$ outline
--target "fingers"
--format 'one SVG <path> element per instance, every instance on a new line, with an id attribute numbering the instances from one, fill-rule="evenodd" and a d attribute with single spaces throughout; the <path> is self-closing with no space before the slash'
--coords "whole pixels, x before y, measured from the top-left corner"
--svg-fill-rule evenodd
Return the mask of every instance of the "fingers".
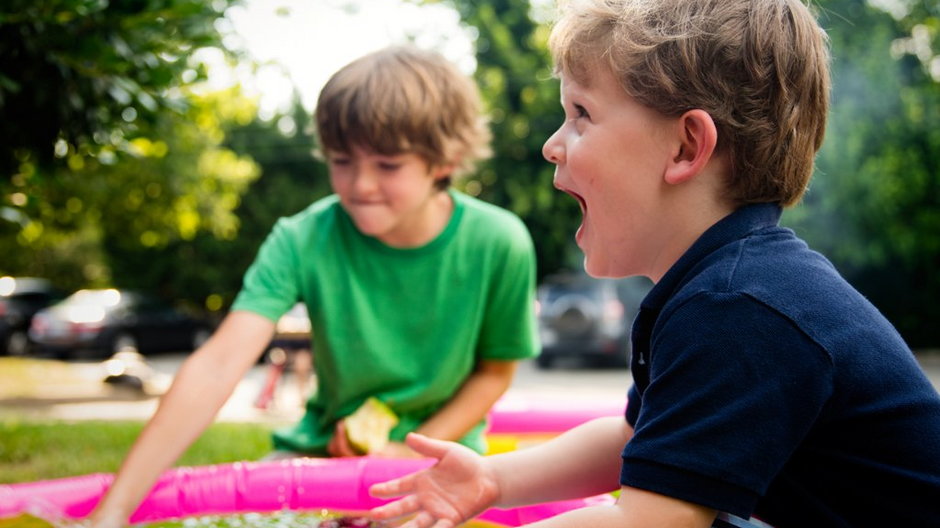
<path id="1" fill-rule="evenodd" d="M 419 510 L 420 504 L 417 498 L 413 495 L 409 495 L 398 501 L 393 502 L 371 509 L 369 514 L 373 519 L 384 520 L 406 516 L 414 513 Z"/>
<path id="2" fill-rule="evenodd" d="M 449 520 L 443 519 L 436 520 L 432 515 L 426 512 L 420 512 L 413 518 L 401 525 L 399 528 L 454 528 L 455 524 Z"/>
<path id="3" fill-rule="evenodd" d="M 353 457 L 360 455 L 350 445 L 347 438 L 345 424 L 343 420 L 339 420 L 336 424 L 333 435 L 327 447 L 328 454 L 334 457 Z"/>
<path id="4" fill-rule="evenodd" d="M 416 476 L 414 473 L 400 478 L 385 482 L 373 484 L 369 489 L 370 495 L 381 498 L 385 498 L 401 496 L 414 491 L 414 483 Z"/>
<path id="5" fill-rule="evenodd" d="M 439 459 L 443 457 L 455 443 L 433 439 L 417 433 L 409 433 L 405 440 L 407 445 L 416 452 L 422 455 Z"/>

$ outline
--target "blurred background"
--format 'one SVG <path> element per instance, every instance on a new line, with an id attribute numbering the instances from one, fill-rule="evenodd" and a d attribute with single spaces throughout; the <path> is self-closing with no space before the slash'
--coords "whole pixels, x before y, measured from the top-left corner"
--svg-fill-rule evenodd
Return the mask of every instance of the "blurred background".
<path id="1" fill-rule="evenodd" d="M 551 0 L 120 0 L 6 0 L 0 4 L 0 276 L 39 278 L 25 294 L 33 304 L 5 302 L 16 293 L 14 278 L 0 284 L 0 315 L 14 313 L 0 346 L 20 353 L 23 336 L 10 331 L 39 308 L 81 289 L 112 289 L 144 296 L 160 318 L 187 321 L 183 343 L 195 345 L 227 309 L 256 250 L 278 216 L 293 214 L 329 191 L 325 168 L 315 160 L 310 111 L 327 76 L 351 59 L 391 43 L 408 41 L 441 51 L 479 82 L 492 123 L 495 157 L 458 185 L 461 190 L 514 211 L 526 222 L 536 242 L 540 284 L 558 284 L 557 276 L 580 270 L 581 258 L 572 237 L 581 217 L 577 203 L 551 186 L 553 169 L 541 156 L 541 145 L 562 120 L 557 82 L 553 80 L 546 44 L 552 7 Z M 832 259 L 841 272 L 888 316 L 915 350 L 940 348 L 940 60 L 940 5 L 934 0 L 814 0 L 821 21 L 831 38 L 834 87 L 829 129 L 805 203 L 786 213 L 783 222 Z M 603 300 L 600 317 L 629 315 L 630 310 Z"/>

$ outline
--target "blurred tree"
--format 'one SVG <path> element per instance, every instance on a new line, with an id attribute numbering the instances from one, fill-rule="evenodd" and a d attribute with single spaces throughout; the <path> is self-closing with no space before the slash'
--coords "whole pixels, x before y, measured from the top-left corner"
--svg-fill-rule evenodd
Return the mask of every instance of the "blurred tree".
<path id="1" fill-rule="evenodd" d="M 238 219 L 234 213 L 248 184 L 258 175 L 258 167 L 252 160 L 222 146 L 226 128 L 238 123 L 247 124 L 256 116 L 256 105 L 234 89 L 203 95 L 187 94 L 185 112 L 163 112 L 150 124 L 141 124 L 136 138 L 116 146 L 122 155 L 86 157 L 67 155 L 68 166 L 43 172 L 37 169 L 21 172 L 17 191 L 29 196 L 30 214 L 21 224 L 0 223 L 0 247 L 6 256 L 2 271 L 53 277 L 62 287 L 75 288 L 88 285 L 134 287 L 164 294 L 168 298 L 189 299 L 200 303 L 199 290 L 184 288 L 190 276 L 203 273 L 195 242 L 201 234 L 222 240 L 232 240 L 238 232 Z M 56 177 L 46 177 L 53 170 Z"/>
<path id="2" fill-rule="evenodd" d="M 254 259 L 258 249 L 278 218 L 299 212 L 318 198 L 325 196 L 331 192 L 325 165 L 315 160 L 312 114 L 301 106 L 299 97 L 295 96 L 291 109 L 268 120 L 256 119 L 247 125 L 234 128 L 227 133 L 226 146 L 242 155 L 251 157 L 259 166 L 261 176 L 253 181 L 235 211 L 241 226 L 237 237 L 230 241 L 204 240 L 200 247 L 214 252 L 224 265 L 212 270 L 212 276 L 203 275 L 203 279 L 214 288 L 224 306 L 230 304 L 240 287 L 243 274 Z M 206 286 L 193 284 L 194 289 Z"/>
<path id="3" fill-rule="evenodd" d="M 452 0 L 465 24 L 475 28 L 477 69 L 475 76 L 487 105 L 492 124 L 494 157 L 461 185 L 464 191 L 512 210 L 523 219 L 536 241 L 539 278 L 566 268 L 580 268 L 580 255 L 573 243 L 573 235 L 580 222 L 580 210 L 575 200 L 553 188 L 554 167 L 542 157 L 542 145 L 563 121 L 558 82 L 553 79 L 551 60 L 547 48 L 548 26 L 535 20 L 527 0 L 495 0 L 483 3 L 465 0 Z"/>
<path id="4" fill-rule="evenodd" d="M 237 240 L 241 223 L 236 211 L 249 185 L 260 175 L 260 169 L 250 156 L 239 154 L 223 145 L 227 129 L 247 125 L 255 119 L 257 109 L 253 102 L 241 96 L 237 87 L 193 98 L 185 114 L 165 113 L 152 137 L 166 138 L 152 141 L 141 138 L 135 142 L 138 155 L 112 167 L 97 167 L 86 180 L 100 180 L 104 194 L 98 208 L 103 246 L 114 284 L 156 292 L 168 299 L 183 300 L 201 306 L 217 289 L 206 276 L 229 268 L 228 255 L 217 255 L 207 243 L 211 239 L 223 244 Z"/>
<path id="5" fill-rule="evenodd" d="M 65 156 L 93 157 L 117 150 L 115 146 L 137 135 L 141 123 L 152 123 L 167 109 L 179 110 L 185 102 L 177 88 L 205 80 L 205 69 L 190 59 L 198 49 L 220 45 L 220 36 L 214 24 L 226 8 L 239 0 L 127 0 L 116 2 L 105 0 L 6 0 L 0 4 L 0 175 L 0 186 L 21 171 L 23 164 L 43 168 L 65 161 Z"/>
<path id="6" fill-rule="evenodd" d="M 831 37 L 833 82 L 832 106 L 826 140 L 817 159 L 817 170 L 803 204 L 785 215 L 785 221 L 830 258 L 842 272 L 892 320 L 913 347 L 940 346 L 940 332 L 931 321 L 940 320 L 940 278 L 935 271 L 940 259 L 940 61 L 932 48 L 938 41 L 938 3 L 922 1 L 894 2 L 894 16 L 861 0 L 829 0 L 817 2 L 822 8 L 820 19 Z"/>
<path id="7" fill-rule="evenodd" d="M 240 0 L 134 0 L 118 2 L 103 0 L 9 0 L 0 6 L 0 249 L 6 255 L 0 266 L 3 272 L 47 276 L 67 289 L 100 284 L 139 287 L 194 300 L 198 291 L 184 288 L 192 275 L 200 273 L 198 239 L 232 239 L 239 225 L 233 213 L 249 181 L 258 174 L 256 165 L 220 145 L 231 123 L 247 124 L 256 115 L 256 107 L 235 91 L 198 97 L 190 88 L 202 85 L 207 73 L 199 53 L 210 48 L 232 61 L 235 57 L 221 48 L 223 11 Z"/>

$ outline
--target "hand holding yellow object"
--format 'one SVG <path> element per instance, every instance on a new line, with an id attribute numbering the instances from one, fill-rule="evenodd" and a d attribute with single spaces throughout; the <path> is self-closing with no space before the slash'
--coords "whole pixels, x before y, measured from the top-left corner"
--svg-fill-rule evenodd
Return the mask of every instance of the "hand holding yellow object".
<path id="1" fill-rule="evenodd" d="M 345 418 L 346 433 L 350 444 L 356 451 L 362 454 L 376 453 L 384 449 L 389 442 L 389 433 L 399 420 L 394 411 L 383 402 L 374 397 L 370 397 L 352 414 Z"/>

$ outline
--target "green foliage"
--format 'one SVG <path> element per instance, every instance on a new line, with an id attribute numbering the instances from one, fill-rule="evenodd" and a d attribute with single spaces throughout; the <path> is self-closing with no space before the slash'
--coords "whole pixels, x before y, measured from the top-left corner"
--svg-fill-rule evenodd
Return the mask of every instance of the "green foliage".
<path id="1" fill-rule="evenodd" d="M 208 259 L 210 248 L 204 248 L 199 242 L 207 240 L 230 241 L 238 237 L 240 221 L 235 212 L 251 182 L 259 176 L 261 170 L 250 157 L 238 154 L 223 145 L 226 129 L 251 123 L 256 113 L 255 106 L 232 90 L 193 98 L 188 112 L 166 124 L 167 128 L 153 135 L 166 140 L 141 141 L 141 151 L 150 152 L 114 167 L 114 171 L 97 169 L 94 174 L 107 180 L 103 185 L 111 202 L 101 205 L 101 241 L 115 285 L 153 291 L 168 299 L 184 300 L 201 307 L 215 290 L 213 284 L 205 284 L 204 266 L 226 266 L 226 262 Z"/>
<path id="2" fill-rule="evenodd" d="M 72 156 L 92 157 L 115 150 L 122 141 L 136 136 L 141 123 L 152 123 L 163 113 L 186 105 L 176 89 L 205 79 L 205 69 L 189 59 L 200 48 L 220 45 L 220 37 L 213 24 L 235 0 L 131 0 L 110 2 L 106 0 L 7 0 L 0 4 L 0 131 L 0 171 L 6 180 L 24 163 L 45 167 L 61 161 L 66 147 Z"/>
<path id="3" fill-rule="evenodd" d="M 940 279 L 934 271 L 940 257 L 940 82 L 931 76 L 922 57 L 907 53 L 910 31 L 921 21 L 936 25 L 936 6 L 932 18 L 910 18 L 928 12 L 928 3 L 911 1 L 908 17 L 896 18 L 859 0 L 831 0 L 822 3 L 821 21 L 829 33 L 833 52 L 833 98 L 826 141 L 817 158 L 817 171 L 803 205 L 788 213 L 786 221 L 818 249 L 831 258 L 839 269 L 890 318 L 913 346 L 936 346 L 940 341 L 936 326 L 925 322 L 940 319 Z"/>
<path id="4" fill-rule="evenodd" d="M 488 107 L 494 138 L 494 157 L 462 185 L 465 191 L 514 211 L 523 219 L 536 241 L 539 278 L 563 268 L 580 266 L 579 254 L 573 243 L 574 232 L 580 221 L 580 209 L 574 200 L 552 187 L 554 168 L 542 157 L 542 145 L 563 121 L 558 82 L 553 79 L 551 62 L 547 47 L 548 27 L 535 22 L 531 16 L 529 2 L 521 0 L 499 0 L 485 3 L 455 0 L 453 4 L 464 22 L 477 30 L 477 68 L 475 76 Z"/>
<path id="5" fill-rule="evenodd" d="M 77 422 L 42 422 L 7 419 L 0 423 L 0 483 L 28 482 L 96 473 L 115 473 L 143 427 L 143 422 L 99 421 Z M 217 423 L 210 426 L 177 462 L 176 466 L 188 466 L 216 464 L 247 460 L 258 460 L 271 450 L 269 427 L 257 424 Z"/>
<path id="6" fill-rule="evenodd" d="M 110 284 L 135 286 L 217 309 L 226 306 L 238 289 L 242 275 L 277 217 L 294 213 L 329 191 L 325 169 L 311 157 L 310 118 L 298 103 L 291 113 L 266 122 L 253 117 L 252 105 L 236 92 L 197 97 L 188 87 L 201 81 L 205 72 L 192 58 L 197 49 L 220 44 L 214 24 L 233 0 L 126 0 L 9 0 L 0 5 L 0 250 L 0 272 L 48 276 L 65 288 Z M 828 136 L 817 160 L 817 171 L 803 205 L 787 212 L 784 220 L 824 254 L 895 323 L 913 346 L 938 346 L 940 335 L 932 323 L 940 318 L 940 276 L 933 271 L 940 259 L 940 15 L 935 0 L 816 0 L 821 20 L 832 40 L 834 89 Z M 552 187 L 553 167 L 541 157 L 541 147 L 563 119 L 546 43 L 550 25 L 535 19 L 527 0 L 410 0 L 416 2 L 447 2 L 476 34 L 477 77 L 492 124 L 495 156 L 459 185 L 464 191 L 512 210 L 526 222 L 537 244 L 539 277 L 581 264 L 572 237 L 581 217 L 576 202 Z"/>
<path id="7" fill-rule="evenodd" d="M 224 306 L 230 304 L 241 285 L 242 275 L 253 260 L 258 249 L 278 218 L 297 213 L 317 199 L 331 193 L 325 165 L 313 159 L 314 141 L 312 130 L 312 116 L 296 98 L 291 110 L 268 121 L 257 119 L 246 125 L 230 129 L 226 135 L 226 146 L 241 155 L 251 157 L 259 167 L 260 177 L 254 180 L 244 194 L 235 212 L 240 222 L 238 236 L 231 240 L 220 241 L 204 235 L 198 243 L 199 250 L 211 253 L 211 259 L 190 286 L 195 291 L 200 291 L 210 284 Z M 200 278 L 204 284 L 196 283 Z"/>
<path id="8" fill-rule="evenodd" d="M 257 107 L 235 90 L 206 95 L 193 92 L 207 77 L 196 53 L 205 47 L 220 47 L 221 36 L 215 26 L 226 8 L 238 0 L 153 0 L 110 3 L 102 0 L 13 0 L 0 6 L 0 132 L 3 142 L 0 151 L 0 194 L 0 248 L 6 256 L 0 272 L 50 277 L 64 289 L 109 285 L 137 287 L 202 306 L 211 294 L 211 287 L 188 288 L 201 274 L 200 264 L 212 265 L 213 248 L 199 242 L 234 239 L 240 226 L 235 211 L 246 188 L 259 173 L 256 163 L 222 146 L 226 131 L 253 121 Z"/>
<path id="9" fill-rule="evenodd" d="M 251 122 L 256 112 L 255 106 L 235 89 L 208 95 L 188 94 L 185 111 L 160 113 L 151 124 L 139 125 L 137 138 L 117 144 L 122 156 L 69 157 L 68 167 L 43 169 L 35 164 L 21 170 L 14 180 L 15 193 L 26 197 L 18 209 L 26 220 L 21 224 L 2 224 L 0 247 L 5 246 L 10 257 L 3 263 L 4 272 L 52 277 L 64 288 L 75 288 L 89 285 L 135 287 L 163 294 L 170 299 L 188 298 L 181 286 L 185 275 L 198 271 L 197 249 L 193 245 L 198 236 L 206 234 L 219 239 L 234 239 L 239 228 L 235 212 L 243 192 L 259 172 L 255 162 L 222 146 L 226 127 Z"/>

